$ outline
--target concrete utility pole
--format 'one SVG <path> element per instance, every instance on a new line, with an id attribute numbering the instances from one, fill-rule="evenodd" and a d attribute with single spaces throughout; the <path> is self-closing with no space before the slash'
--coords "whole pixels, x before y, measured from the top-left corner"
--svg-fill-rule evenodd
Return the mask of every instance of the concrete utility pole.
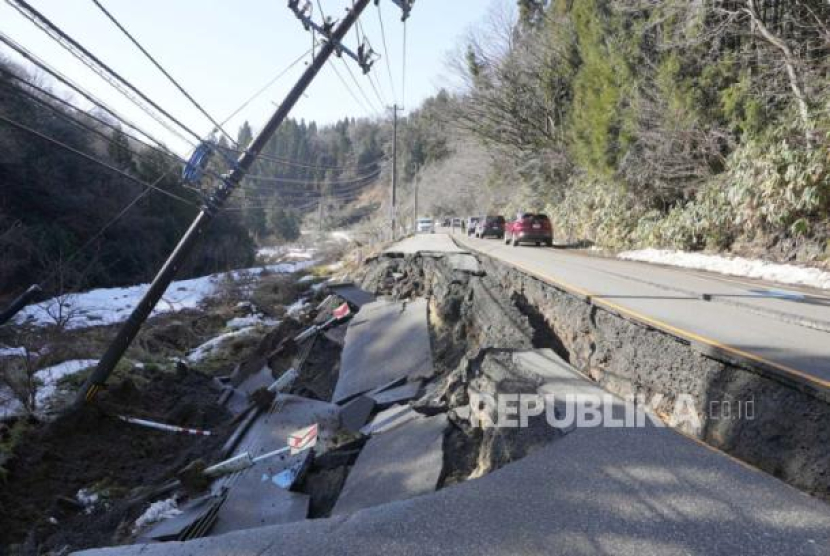
<path id="1" fill-rule="evenodd" d="M 414 187 L 414 208 L 413 225 L 415 230 L 417 231 L 417 222 L 419 217 L 418 210 L 418 204 L 419 198 L 418 200 L 419 190 L 419 183 L 420 179 L 419 178 L 415 180 Z"/>
<path id="2" fill-rule="evenodd" d="M 397 171 L 398 121 L 398 112 L 404 109 L 396 104 L 391 107 L 393 114 L 393 154 L 392 177 L 391 204 L 391 216 L 392 240 L 394 241 L 397 236 L 397 182 L 398 178 Z"/>
<path id="3" fill-rule="evenodd" d="M 94 371 L 90 376 L 79 394 L 78 403 L 91 402 L 102 388 L 162 296 L 199 239 L 203 236 L 208 225 L 223 206 L 232 193 L 236 190 L 258 156 L 331 56 L 341 48 L 341 42 L 372 0 L 355 0 L 352 7 L 339 25 L 325 36 L 324 44 L 316 54 L 311 63 L 274 114 L 240 157 L 224 182 L 206 203 L 156 276 L 145 295 L 127 320 L 123 324 Z M 290 7 L 297 2 L 289 2 Z"/>

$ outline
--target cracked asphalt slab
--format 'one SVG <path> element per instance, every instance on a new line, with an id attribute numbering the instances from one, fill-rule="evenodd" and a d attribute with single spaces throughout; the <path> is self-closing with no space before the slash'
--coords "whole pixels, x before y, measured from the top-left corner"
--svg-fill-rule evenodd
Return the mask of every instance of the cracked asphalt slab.
<path id="1" fill-rule="evenodd" d="M 670 429 L 651 425 L 640 428 L 578 428 L 540 447 L 525 457 L 478 479 L 466 481 L 435 492 L 370 507 L 341 516 L 258 528 L 189 542 L 130 546 L 83 552 L 94 556 L 171 555 L 348 555 L 469 555 L 513 556 L 550 554 L 599 555 L 689 555 L 734 554 L 830 556 L 830 506 L 769 476 Z M 533 383 L 540 382 L 539 391 L 601 392 L 594 383 L 581 378 L 547 349 L 512 353 L 513 361 Z M 363 476 L 364 484 L 371 486 L 372 471 Z M 430 250 L 443 241 L 429 237 Z M 489 372 L 503 378 L 498 365 Z M 417 251 L 418 243 L 411 243 L 407 249 Z M 404 430 L 410 419 L 393 432 Z M 402 454 L 382 454 L 393 459 Z M 411 413 L 410 407 L 396 408 Z"/>
<path id="2" fill-rule="evenodd" d="M 667 428 L 607 429 L 580 429 L 518 461 L 479 479 L 462 483 L 428 495 L 362 510 L 349 516 L 256 529 L 204 540 L 84 551 L 85 556 L 277 555 L 308 556 L 319 554 L 413 556 L 477 554 L 495 556 L 556 554 L 636 556 L 646 554 L 675 555 L 747 554 L 760 555 L 816 556 L 830 554 L 830 508 L 778 481 L 698 444 Z"/>

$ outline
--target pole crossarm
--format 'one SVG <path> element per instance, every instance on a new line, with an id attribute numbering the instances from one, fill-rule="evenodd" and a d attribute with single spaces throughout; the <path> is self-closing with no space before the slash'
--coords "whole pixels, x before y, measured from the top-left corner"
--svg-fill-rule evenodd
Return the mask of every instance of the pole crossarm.
<path id="1" fill-rule="evenodd" d="M 326 42 L 334 45 L 336 55 L 340 57 L 344 54 L 353 59 L 361 68 L 364 74 L 368 74 L 375 63 L 379 60 L 380 56 L 365 39 L 358 47 L 356 52 L 343 44 L 341 40 L 333 40 L 332 31 L 336 23 L 329 17 L 321 24 L 316 23 L 311 17 L 313 12 L 313 6 L 310 0 L 303 0 L 302 4 L 297 0 L 288 0 L 288 6 L 302 23 L 307 32 L 312 30 L 321 35 Z M 403 10 L 403 21 L 408 18 L 414 0 L 391 0 Z M 375 4 L 379 4 L 379 0 L 375 0 Z"/>

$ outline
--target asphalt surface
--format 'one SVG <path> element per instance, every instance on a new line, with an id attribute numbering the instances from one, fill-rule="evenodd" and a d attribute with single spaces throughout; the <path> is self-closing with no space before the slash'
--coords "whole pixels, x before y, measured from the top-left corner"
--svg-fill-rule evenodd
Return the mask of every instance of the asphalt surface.
<path id="1" fill-rule="evenodd" d="M 578 430 L 489 475 L 427 495 L 362 510 L 351 515 L 255 529 L 197 541 L 121 547 L 83 552 L 84 556 L 227 556 L 298 556 L 343 555 L 426 556 L 434 555 L 533 556 L 549 555 L 688 556 L 732 555 L 813 556 L 830 554 L 830 510 L 826 504 L 805 495 L 771 477 L 749 469 L 664 427 L 619 429 L 599 428 Z"/>
<path id="2" fill-rule="evenodd" d="M 82 552 L 87 556 L 186 556 L 367 555 L 414 556 L 479 554 L 484 556 L 599 555 L 755 555 L 830 556 L 830 506 L 675 431 L 649 423 L 636 428 L 577 428 L 519 460 L 488 475 L 428 494 L 385 504 L 330 518 L 257 528 L 189 542 L 128 546 Z M 555 275 L 559 282 L 576 278 L 585 290 L 631 304 L 638 310 L 655 308 L 642 300 L 656 301 L 655 286 L 617 277 L 573 260 L 580 256 L 527 247 L 498 249 L 501 243 L 488 241 L 474 244 L 510 261 Z M 522 372 L 543 382 L 540 393 L 595 395 L 605 393 L 546 349 L 513 353 Z M 662 301 L 693 315 L 710 309 L 709 320 L 735 318 L 747 335 L 760 334 L 764 328 L 751 326 L 754 319 L 770 319 L 769 327 L 779 321 L 738 307 L 672 296 Z M 356 492 L 363 496 L 389 479 L 406 487 L 406 476 L 382 477 L 371 456 Z M 399 449 L 383 450 L 381 456 L 405 463 L 418 457 L 403 452 L 414 447 L 404 443 Z M 452 240 L 438 235 L 423 239 L 433 252 Z M 399 432 L 413 421 L 385 415 L 377 419 L 401 421 Z M 820 332 L 799 325 L 779 323 L 782 327 L 795 326 L 799 334 Z M 421 238 L 412 238 L 406 247 L 416 253 Z M 681 324 L 700 322 L 685 314 L 678 317 Z M 389 353 L 387 364 L 404 357 L 404 353 Z M 721 314 L 732 311 L 743 311 L 732 318 Z M 764 345 L 761 339 L 751 339 L 751 345 Z M 627 403 L 614 397 L 613 407 Z M 404 406 L 396 411 L 412 412 Z M 414 474 L 425 471 L 416 466 Z"/>
<path id="3" fill-rule="evenodd" d="M 434 371 L 427 318 L 427 302 L 423 298 L 409 302 L 391 302 L 382 300 L 365 305 L 349 324 L 341 360 L 340 373 L 333 397 L 334 403 L 339 403 L 352 397 L 400 380 L 432 377 Z"/>
<path id="4" fill-rule="evenodd" d="M 541 279 L 592 299 L 595 304 L 616 310 L 676 335 L 721 348 L 743 357 L 773 366 L 795 379 L 825 391 L 830 388 L 830 333 L 820 329 L 825 323 L 830 331 L 830 297 L 729 278 L 703 274 L 699 272 L 587 255 L 562 249 L 527 246 L 511 247 L 496 239 L 481 240 L 456 234 L 454 238 L 465 247 L 510 264 Z M 432 248 L 442 240 L 430 238 L 424 242 Z M 712 301 L 703 300 L 702 294 L 712 295 Z"/>

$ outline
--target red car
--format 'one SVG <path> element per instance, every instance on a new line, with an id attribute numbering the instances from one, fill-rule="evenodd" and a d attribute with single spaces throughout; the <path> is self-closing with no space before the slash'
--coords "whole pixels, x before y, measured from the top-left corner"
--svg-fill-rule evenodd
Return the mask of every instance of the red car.
<path id="1" fill-rule="evenodd" d="M 507 223 L 505 229 L 505 243 L 517 246 L 521 243 L 534 243 L 538 246 L 544 243 L 548 247 L 553 246 L 553 234 L 551 222 L 547 216 L 543 214 L 519 213 L 516 219 Z"/>

